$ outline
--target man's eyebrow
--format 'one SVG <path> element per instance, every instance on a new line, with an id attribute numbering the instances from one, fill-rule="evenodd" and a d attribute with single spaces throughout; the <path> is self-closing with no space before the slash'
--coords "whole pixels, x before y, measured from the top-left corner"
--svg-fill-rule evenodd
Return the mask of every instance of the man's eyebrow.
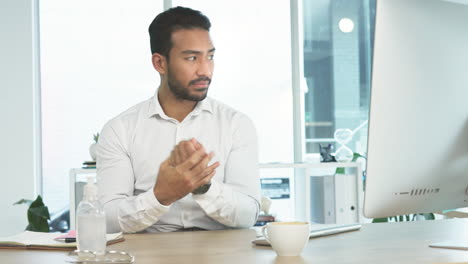
<path id="1" fill-rule="evenodd" d="M 200 54 L 203 52 L 196 50 L 186 50 L 182 51 L 182 54 Z M 215 51 L 215 48 L 211 48 L 213 49 L 208 50 L 208 53 L 211 53 Z"/>
<path id="2" fill-rule="evenodd" d="M 182 53 L 185 54 L 200 54 L 201 52 L 202 51 L 192 50 L 183 50 Z"/>

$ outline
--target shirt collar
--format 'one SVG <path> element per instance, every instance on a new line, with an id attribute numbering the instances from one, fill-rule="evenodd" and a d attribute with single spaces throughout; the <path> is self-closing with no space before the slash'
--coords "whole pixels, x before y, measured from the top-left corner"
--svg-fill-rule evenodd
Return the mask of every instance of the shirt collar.
<path id="1" fill-rule="evenodd" d="M 149 107 L 148 112 L 148 117 L 151 117 L 155 115 L 158 115 L 163 118 L 168 119 L 170 118 L 164 112 L 162 108 L 158 99 L 158 91 L 157 89 L 155 95 L 151 98 Z M 212 104 L 212 99 L 208 97 L 205 98 L 205 99 L 197 103 L 195 107 L 189 115 L 190 116 L 194 116 L 198 115 L 202 112 L 205 111 L 211 113 L 213 113 Z"/>
<path id="2" fill-rule="evenodd" d="M 211 98 L 207 97 L 203 100 L 198 102 L 194 109 L 193 110 L 189 115 L 197 115 L 204 111 L 211 113 L 213 112 L 212 109 L 212 102 Z"/>

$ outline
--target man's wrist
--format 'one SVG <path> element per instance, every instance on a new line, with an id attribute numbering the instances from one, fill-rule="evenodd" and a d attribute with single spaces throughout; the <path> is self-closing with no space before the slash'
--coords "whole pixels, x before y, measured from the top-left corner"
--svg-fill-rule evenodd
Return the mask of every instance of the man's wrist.
<path id="1" fill-rule="evenodd" d="M 161 197 L 162 195 L 158 193 L 159 192 L 155 189 L 154 188 L 153 193 L 156 199 L 160 204 L 164 206 L 168 206 L 173 202 L 168 199 L 165 199 Z"/>
<path id="2" fill-rule="evenodd" d="M 192 194 L 197 195 L 201 194 L 205 194 L 210 188 L 211 187 L 211 183 L 207 183 L 209 184 L 205 184 L 199 187 L 193 191 L 192 190 Z"/>

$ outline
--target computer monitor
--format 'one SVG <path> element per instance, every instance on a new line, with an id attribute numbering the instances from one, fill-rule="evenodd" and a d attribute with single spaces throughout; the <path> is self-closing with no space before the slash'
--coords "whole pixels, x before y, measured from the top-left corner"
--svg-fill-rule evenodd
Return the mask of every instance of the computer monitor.
<path id="1" fill-rule="evenodd" d="M 417 213 L 434 212 L 442 210 L 468 207 L 468 1 L 458 0 L 377 0 L 369 126 L 367 172 L 364 207 L 364 216 L 374 218 Z"/>

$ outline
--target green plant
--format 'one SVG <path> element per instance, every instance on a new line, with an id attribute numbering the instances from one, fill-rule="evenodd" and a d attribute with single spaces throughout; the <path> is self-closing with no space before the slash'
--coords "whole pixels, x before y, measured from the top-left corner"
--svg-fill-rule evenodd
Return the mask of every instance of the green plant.
<path id="1" fill-rule="evenodd" d="M 358 158 L 362 158 L 361 157 L 365 159 L 366 158 L 365 156 L 358 153 L 353 153 L 353 157 L 351 161 L 351 162 L 355 162 Z M 343 167 L 337 167 L 336 172 L 335 170 L 335 174 L 344 174 L 345 172 L 345 168 Z"/>
<path id="2" fill-rule="evenodd" d="M 44 232 L 49 232 L 49 225 L 48 220 L 50 219 L 50 215 L 47 206 L 43 202 L 42 198 L 39 194 L 36 199 L 37 200 L 31 201 L 33 200 L 22 199 L 12 205 L 25 204 L 29 205 L 28 212 L 27 210 L 28 225 L 25 229 L 31 231 Z"/>
<path id="3" fill-rule="evenodd" d="M 434 214 L 432 213 L 420 213 L 418 214 L 411 214 L 405 215 L 393 216 L 381 218 L 377 218 L 373 219 L 372 223 L 393 222 L 391 221 L 396 222 L 413 221 L 417 220 L 417 217 L 420 216 L 424 217 L 425 220 L 434 220 L 435 218 Z"/>
<path id="4" fill-rule="evenodd" d="M 95 134 L 93 134 L 93 139 L 95 143 L 98 143 L 99 136 L 99 132 Z"/>

